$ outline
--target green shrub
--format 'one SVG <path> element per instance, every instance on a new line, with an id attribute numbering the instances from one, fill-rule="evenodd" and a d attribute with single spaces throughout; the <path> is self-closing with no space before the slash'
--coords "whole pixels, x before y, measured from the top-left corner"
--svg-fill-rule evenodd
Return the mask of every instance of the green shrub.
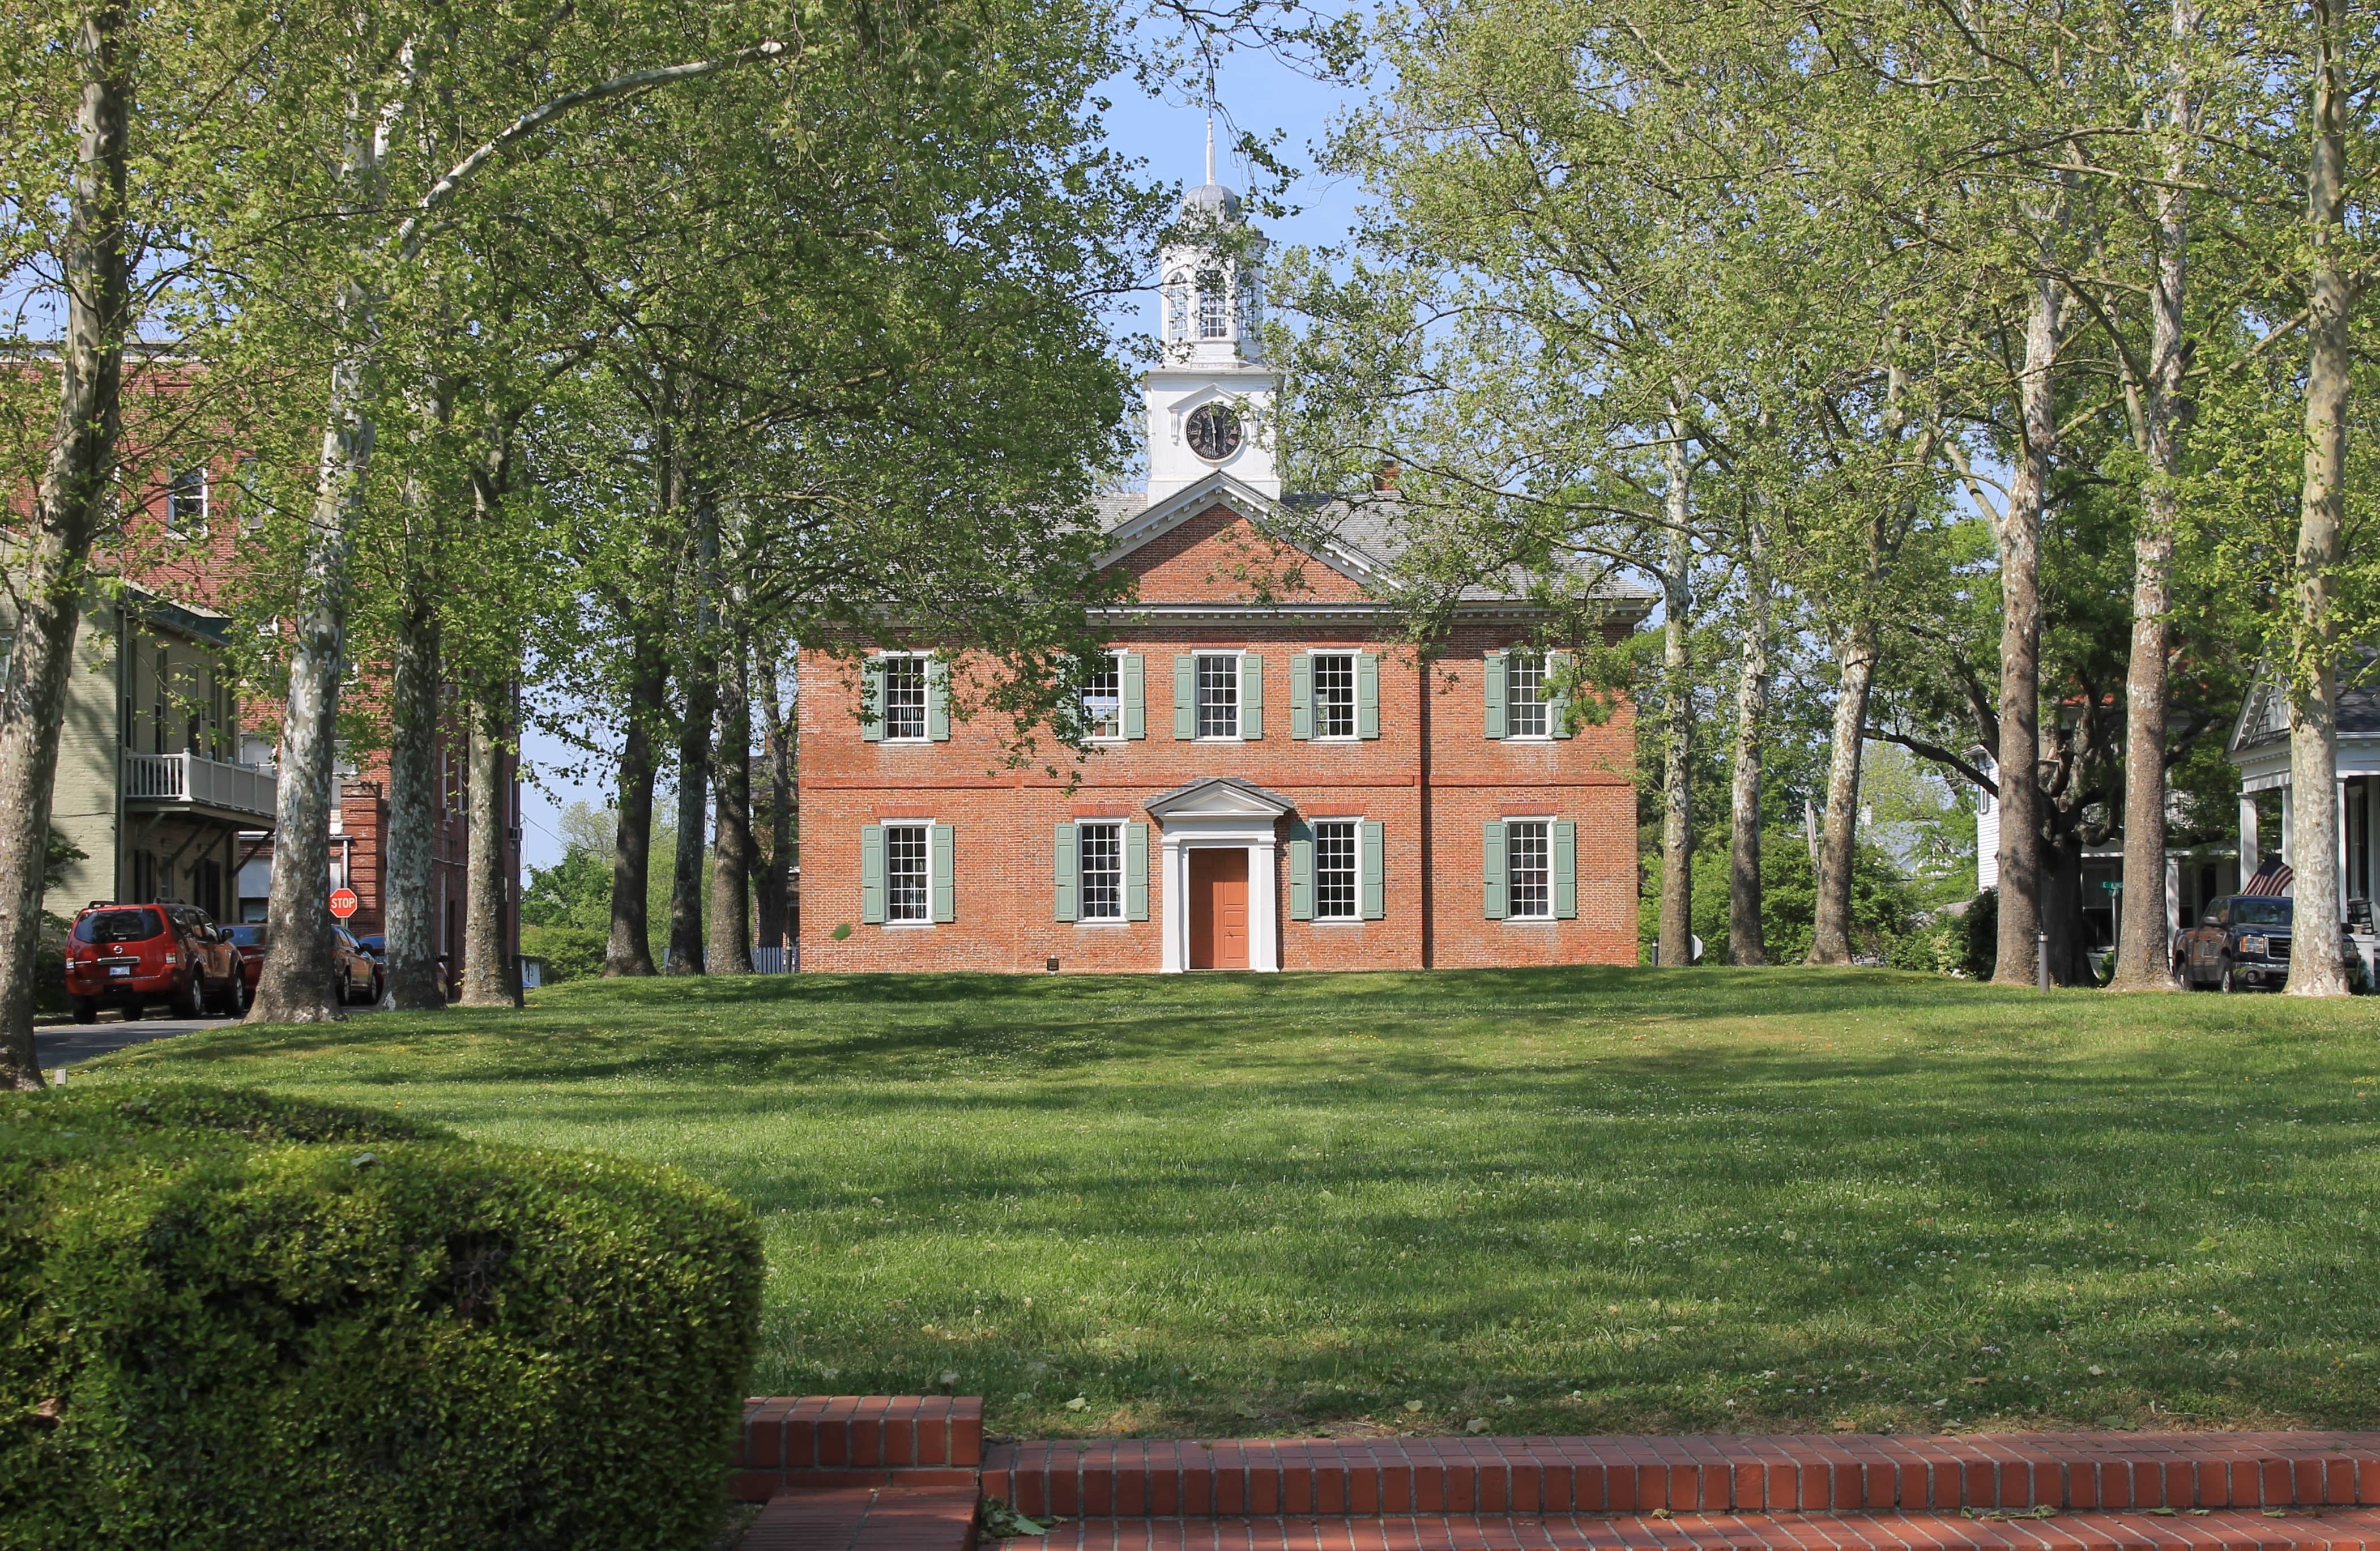
<path id="1" fill-rule="evenodd" d="M 543 959 L 547 984 L 601 976 L 608 950 L 608 931 L 569 925 L 552 926 L 524 925 L 521 935 L 521 952 Z"/>
<path id="2" fill-rule="evenodd" d="M 10 1547 L 577 1547 L 648 1551 L 708 1544 L 756 1327 L 762 1261 L 748 1214 L 721 1194 L 665 1171 L 608 1157 L 468 1144 L 419 1122 L 251 1093 L 197 1088 L 100 1086 L 0 1097 L 0 1546 Z"/>

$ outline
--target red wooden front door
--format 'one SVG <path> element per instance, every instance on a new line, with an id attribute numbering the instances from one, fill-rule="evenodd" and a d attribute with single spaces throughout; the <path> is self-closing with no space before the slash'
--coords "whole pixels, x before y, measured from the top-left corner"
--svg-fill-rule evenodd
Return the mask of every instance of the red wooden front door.
<path id="1" fill-rule="evenodd" d="M 1243 848 L 1193 848 L 1189 850 L 1190 935 L 1190 967 L 1194 969 L 1245 969 L 1248 965 L 1248 852 Z"/>

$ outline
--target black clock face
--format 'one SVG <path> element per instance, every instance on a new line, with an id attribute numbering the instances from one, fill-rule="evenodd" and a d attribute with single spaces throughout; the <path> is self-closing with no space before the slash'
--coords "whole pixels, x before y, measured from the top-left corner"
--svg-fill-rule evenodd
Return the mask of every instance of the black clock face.
<path id="1" fill-rule="evenodd" d="M 1209 462 L 1220 462 L 1230 457 L 1241 445 L 1242 430 L 1237 416 L 1229 408 L 1220 405 L 1209 404 L 1199 407 L 1191 414 L 1186 423 L 1189 442 L 1194 453 Z"/>

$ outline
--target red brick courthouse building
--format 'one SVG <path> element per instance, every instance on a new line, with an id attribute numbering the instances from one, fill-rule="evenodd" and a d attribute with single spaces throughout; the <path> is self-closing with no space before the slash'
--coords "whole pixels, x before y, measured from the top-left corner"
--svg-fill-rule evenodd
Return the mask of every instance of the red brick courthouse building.
<path id="1" fill-rule="evenodd" d="M 1635 962 L 1638 949 L 1633 716 L 1624 703 L 1603 724 L 1569 728 L 1563 706 L 1542 692 L 1546 665 L 1522 649 L 1543 616 L 1518 597 L 1467 596 L 1451 635 L 1422 659 L 1395 641 L 1402 620 L 1372 590 L 1389 556 L 1352 518 L 1336 538 L 1301 551 L 1277 538 L 1281 484 L 1261 429 L 1277 380 L 1257 356 L 1255 273 L 1180 250 L 1166 259 L 1164 363 L 1147 374 L 1149 488 L 1107 503 L 1108 565 L 1136 582 L 1136 602 L 1112 612 L 1109 666 L 1086 697 L 1099 734 L 1077 784 L 1003 765 L 1001 729 L 954 721 L 945 705 L 952 665 L 925 651 L 877 653 L 859 662 L 805 653 L 799 694 L 804 868 L 801 963 L 815 970 L 1136 971 L 1419 968 Z M 1236 219 L 1239 201 L 1210 173 L 1184 205 Z M 1614 598 L 1614 636 L 1643 620 L 1648 599 Z"/>

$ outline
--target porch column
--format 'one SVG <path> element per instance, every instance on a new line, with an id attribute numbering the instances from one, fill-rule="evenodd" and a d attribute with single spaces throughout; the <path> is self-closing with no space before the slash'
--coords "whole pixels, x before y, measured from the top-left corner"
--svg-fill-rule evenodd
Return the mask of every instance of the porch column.
<path id="1" fill-rule="evenodd" d="M 2259 818 L 2254 795 L 2243 792 L 2239 800 L 2240 841 L 2240 887 L 2244 888 L 2247 880 L 2253 876 L 2261 862 L 2259 844 Z"/>
<path id="2" fill-rule="evenodd" d="M 1179 834 L 1166 834 L 1161 837 L 1162 889 L 1160 903 L 1160 973 L 1171 974 L 1184 973 L 1187 968 L 1188 887 L 1186 854 Z"/>
<path id="3" fill-rule="evenodd" d="M 1249 847 L 1249 969 L 1257 972 L 1278 972 L 1281 966 L 1277 897 L 1276 842 L 1269 831 Z"/>
<path id="4" fill-rule="evenodd" d="M 2339 777 L 2337 782 L 2338 840 L 2337 848 L 2337 897 L 2338 901 L 2339 920 L 2344 923 L 2349 878 L 2349 826 L 2348 804 L 2349 787 L 2352 777 Z"/>
<path id="5" fill-rule="evenodd" d="M 2295 867 L 2293 839 L 2293 804 L 2291 789 L 2286 785 L 2280 788 L 2280 831 L 2279 843 L 2280 858 L 2283 865 Z"/>

